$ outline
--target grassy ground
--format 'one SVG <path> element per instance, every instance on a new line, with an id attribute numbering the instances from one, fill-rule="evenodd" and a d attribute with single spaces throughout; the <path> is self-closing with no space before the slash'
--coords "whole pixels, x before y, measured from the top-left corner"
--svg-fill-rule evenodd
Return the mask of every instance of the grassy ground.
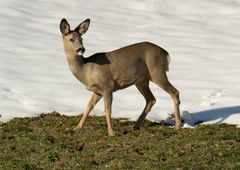
<path id="1" fill-rule="evenodd" d="M 160 124 L 146 122 L 142 130 L 132 131 L 133 122 L 119 120 L 114 118 L 113 122 L 116 133 L 114 137 L 108 137 L 105 119 L 102 117 L 89 117 L 86 122 L 84 128 L 78 131 L 72 131 L 72 129 L 78 122 L 81 117 L 71 117 L 61 116 L 56 113 L 42 115 L 36 118 L 15 119 L 5 124 L 0 124 L 0 169 L 84 169 L 240 169 L 240 129 L 227 125 L 220 125 L 200 126 L 194 129 L 183 129 L 177 132 L 173 129 Z"/>

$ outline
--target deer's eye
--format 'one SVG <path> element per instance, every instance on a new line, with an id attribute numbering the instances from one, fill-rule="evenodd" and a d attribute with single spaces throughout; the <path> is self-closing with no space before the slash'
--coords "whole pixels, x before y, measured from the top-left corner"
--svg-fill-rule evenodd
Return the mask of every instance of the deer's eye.
<path id="1" fill-rule="evenodd" d="M 70 38 L 70 41 L 74 41 L 74 39 L 72 38 Z"/>

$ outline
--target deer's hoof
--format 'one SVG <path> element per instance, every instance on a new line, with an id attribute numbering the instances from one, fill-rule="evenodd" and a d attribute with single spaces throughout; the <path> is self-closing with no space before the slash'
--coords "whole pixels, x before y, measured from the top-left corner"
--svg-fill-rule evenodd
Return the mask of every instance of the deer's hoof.
<path id="1" fill-rule="evenodd" d="M 181 123 L 176 123 L 175 126 L 175 130 L 180 130 L 181 128 Z"/>
<path id="2" fill-rule="evenodd" d="M 108 136 L 114 136 L 115 134 L 115 132 L 113 131 L 109 131 L 108 134 Z"/>
<path id="3" fill-rule="evenodd" d="M 82 127 L 77 126 L 72 130 L 75 131 L 76 131 L 82 128 Z"/>
<path id="4" fill-rule="evenodd" d="M 133 130 L 139 130 L 140 128 L 140 126 L 136 125 L 134 125 L 133 128 Z"/>

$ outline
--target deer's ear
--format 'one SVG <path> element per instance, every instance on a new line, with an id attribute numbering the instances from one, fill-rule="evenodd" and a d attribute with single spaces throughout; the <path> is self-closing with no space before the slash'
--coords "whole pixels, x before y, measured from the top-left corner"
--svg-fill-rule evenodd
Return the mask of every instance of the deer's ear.
<path id="1" fill-rule="evenodd" d="M 80 33 L 82 35 L 86 33 L 89 27 L 90 23 L 90 19 L 87 19 L 84 21 L 76 27 L 74 31 L 76 31 Z"/>
<path id="2" fill-rule="evenodd" d="M 68 34 L 70 30 L 70 25 L 69 24 L 65 18 L 64 17 L 61 21 L 60 26 L 61 33 L 64 35 Z"/>

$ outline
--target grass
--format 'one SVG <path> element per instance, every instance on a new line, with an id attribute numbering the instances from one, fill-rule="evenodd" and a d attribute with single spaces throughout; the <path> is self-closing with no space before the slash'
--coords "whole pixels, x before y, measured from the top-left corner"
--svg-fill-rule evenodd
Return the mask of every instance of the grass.
<path id="1" fill-rule="evenodd" d="M 89 117 L 83 129 L 76 131 L 71 131 L 78 122 L 80 118 L 79 116 L 72 117 L 62 116 L 55 112 L 48 114 L 43 114 L 39 117 L 33 118 L 16 118 L 7 123 L 0 125 L 0 170 L 17 169 L 86 169 L 240 169 L 240 129 L 233 126 L 223 124 L 221 125 L 201 125 L 194 129 L 183 129 L 177 132 L 172 128 L 166 127 L 165 125 L 153 123 L 146 121 L 142 130 L 133 131 L 132 128 L 135 122 L 123 121 L 120 119 L 113 119 L 114 128 L 116 133 L 114 137 L 108 137 L 105 119 L 102 117 Z"/>

